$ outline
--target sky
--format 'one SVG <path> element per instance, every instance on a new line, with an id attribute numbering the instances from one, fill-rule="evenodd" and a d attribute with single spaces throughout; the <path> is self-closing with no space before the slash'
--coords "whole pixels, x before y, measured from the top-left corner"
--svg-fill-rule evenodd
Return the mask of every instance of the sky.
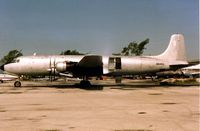
<path id="1" fill-rule="evenodd" d="M 183 34 L 185 38 L 186 50 L 188 59 L 199 59 L 199 0 L 0 0 L 0 59 L 11 50 L 15 49 L 22 50 L 24 55 L 31 55 L 36 52 L 38 54 L 59 54 L 63 51 L 68 49 L 73 50 L 75 49 L 83 53 L 87 53 L 103 55 L 110 55 L 113 53 L 119 53 L 128 43 L 133 41 L 140 42 L 147 38 L 151 39 L 145 50 L 143 55 L 156 55 L 161 53 L 167 48 L 171 34 L 178 33 Z"/>

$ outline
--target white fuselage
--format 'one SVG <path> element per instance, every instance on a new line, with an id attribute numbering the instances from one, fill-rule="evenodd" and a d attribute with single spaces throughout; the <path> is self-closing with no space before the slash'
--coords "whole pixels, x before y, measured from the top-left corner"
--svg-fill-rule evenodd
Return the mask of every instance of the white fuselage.
<path id="1" fill-rule="evenodd" d="M 137 57 L 113 56 L 107 57 L 109 56 L 104 56 L 102 57 L 103 69 L 103 74 L 106 75 L 118 75 L 139 74 L 155 72 L 162 70 L 166 70 L 170 68 L 166 61 L 146 56 L 147 57 Z M 5 71 L 19 75 L 48 75 L 51 70 L 51 74 L 54 71 L 56 75 L 60 72 L 56 70 L 56 65 L 57 67 L 58 63 L 65 62 L 73 62 L 77 63 L 85 56 L 83 55 L 50 55 L 48 56 L 23 56 L 16 59 L 15 62 L 8 64 L 4 67 Z"/>

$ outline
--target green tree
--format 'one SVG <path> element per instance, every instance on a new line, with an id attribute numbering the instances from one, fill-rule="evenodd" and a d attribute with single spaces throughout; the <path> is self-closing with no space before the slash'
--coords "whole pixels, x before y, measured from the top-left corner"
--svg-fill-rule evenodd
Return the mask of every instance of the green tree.
<path id="1" fill-rule="evenodd" d="M 23 55 L 20 49 L 20 51 L 19 51 L 15 49 L 16 50 L 12 50 L 8 52 L 8 54 L 3 57 L 0 61 L 1 62 L 6 64 L 9 63 L 13 62 L 14 59 L 18 57 Z"/>
<path id="2" fill-rule="evenodd" d="M 63 51 L 59 54 L 62 55 L 83 55 L 83 53 L 81 53 L 76 50 L 65 50 L 67 51 Z"/>
<path id="3" fill-rule="evenodd" d="M 139 43 L 138 43 L 134 41 L 129 43 L 127 47 L 124 47 L 122 51 L 121 50 L 121 54 L 126 56 L 133 55 L 133 54 L 137 56 L 139 56 L 143 54 L 144 50 L 145 48 L 146 50 L 145 45 L 149 43 L 149 39 L 147 37 L 147 39 Z"/>
<path id="4" fill-rule="evenodd" d="M 128 47 L 124 47 L 122 51 L 121 52 L 123 55 L 128 56 L 129 54 L 129 48 Z"/>

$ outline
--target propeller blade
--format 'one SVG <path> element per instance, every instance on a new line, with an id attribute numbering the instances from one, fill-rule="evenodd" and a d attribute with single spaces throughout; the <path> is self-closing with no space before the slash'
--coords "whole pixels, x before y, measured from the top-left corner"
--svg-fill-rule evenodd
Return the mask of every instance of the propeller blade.
<path id="1" fill-rule="evenodd" d="M 52 72 L 51 61 L 51 57 L 50 59 L 49 66 L 50 71 L 49 72 L 49 80 L 52 81 L 52 76 L 51 78 Z"/>
<path id="2" fill-rule="evenodd" d="M 53 65 L 54 63 L 53 70 L 53 77 L 55 81 L 55 73 L 56 67 L 54 66 L 56 66 L 55 62 L 55 58 L 54 57 L 54 61 Z"/>

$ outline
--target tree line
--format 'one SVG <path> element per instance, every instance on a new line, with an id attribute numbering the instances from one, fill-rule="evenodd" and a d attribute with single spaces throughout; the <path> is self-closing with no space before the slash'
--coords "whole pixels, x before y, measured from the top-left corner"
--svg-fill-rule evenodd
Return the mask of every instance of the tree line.
<path id="1" fill-rule="evenodd" d="M 139 42 L 134 41 L 130 42 L 127 46 L 123 47 L 123 48 L 120 53 L 113 53 L 113 55 L 117 55 L 128 56 L 133 55 L 138 56 L 142 55 L 145 49 L 146 49 L 145 47 L 149 42 L 149 38 L 148 38 L 143 41 Z M 5 64 L 13 62 L 14 59 L 20 56 L 23 56 L 22 50 L 19 50 L 15 49 L 10 51 L 9 50 L 8 54 L 5 55 L 0 61 L 0 62 Z M 80 53 L 79 51 L 75 50 L 65 50 L 60 53 L 60 55 L 84 55 L 87 53 Z"/>

